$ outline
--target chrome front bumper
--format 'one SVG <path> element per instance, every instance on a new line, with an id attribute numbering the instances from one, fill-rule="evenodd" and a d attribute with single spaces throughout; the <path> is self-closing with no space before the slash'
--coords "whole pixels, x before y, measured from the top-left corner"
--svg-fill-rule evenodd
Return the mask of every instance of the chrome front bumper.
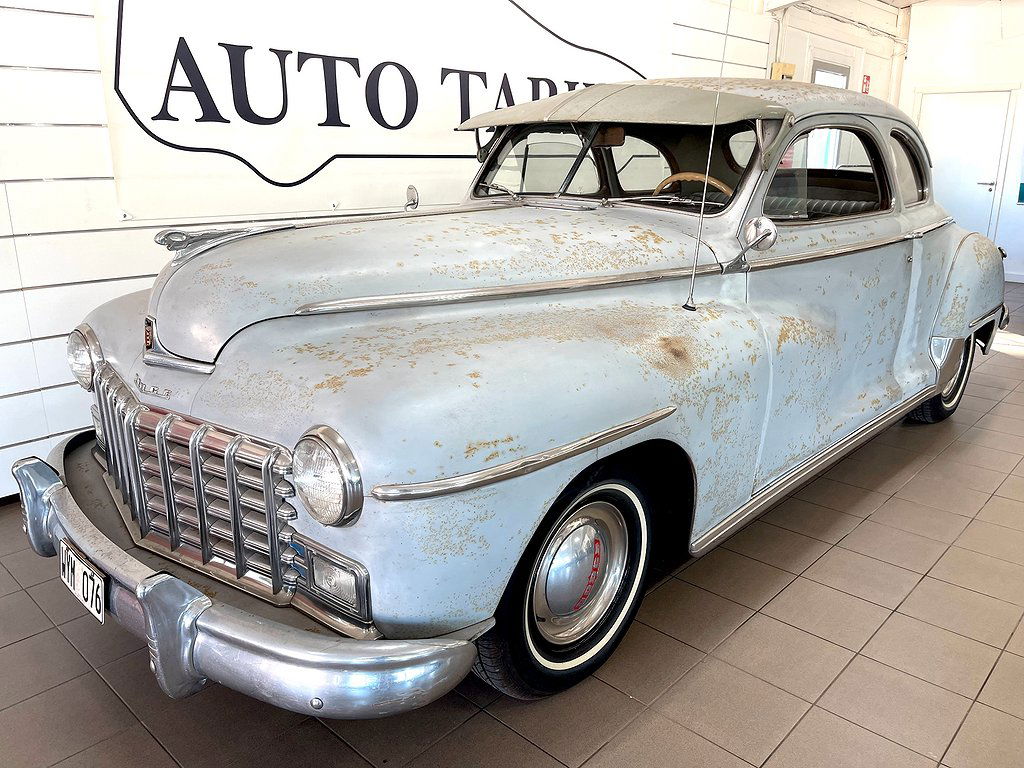
<path id="1" fill-rule="evenodd" d="M 22 499 L 25 529 L 33 549 L 42 556 L 55 556 L 61 538 L 70 541 L 108 577 L 107 612 L 130 632 L 147 641 L 152 670 L 165 694 L 174 698 L 192 695 L 212 680 L 253 697 L 296 712 L 328 718 L 369 718 L 389 715 L 425 705 L 452 689 L 469 671 L 476 657 L 475 644 L 466 640 L 355 640 L 328 633 L 320 634 L 278 623 L 210 598 L 181 579 L 153 570 L 106 537 L 83 512 L 55 468 L 63 468 L 65 451 L 72 438 L 55 447 L 46 462 L 34 457 L 16 462 L 13 471 Z"/>

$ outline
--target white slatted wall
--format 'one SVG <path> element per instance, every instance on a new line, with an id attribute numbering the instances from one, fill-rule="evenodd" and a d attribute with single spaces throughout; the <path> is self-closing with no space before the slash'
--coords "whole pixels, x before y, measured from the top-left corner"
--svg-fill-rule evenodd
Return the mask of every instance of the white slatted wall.
<path id="1" fill-rule="evenodd" d="M 718 0 L 686 0 L 675 5 L 679 9 L 675 14 L 672 33 L 673 76 L 719 76 L 729 5 Z M 734 0 L 731 16 L 728 20 L 728 38 L 725 48 L 724 76 L 764 78 L 770 74 L 769 44 L 773 23 L 770 17 L 747 9 L 749 3 L 742 0 Z"/>

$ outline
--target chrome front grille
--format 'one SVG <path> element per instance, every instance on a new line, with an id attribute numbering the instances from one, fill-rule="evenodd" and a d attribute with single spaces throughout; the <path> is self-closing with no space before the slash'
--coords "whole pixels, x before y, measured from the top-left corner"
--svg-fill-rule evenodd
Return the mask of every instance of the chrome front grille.
<path id="1" fill-rule="evenodd" d="M 291 545 L 295 532 L 288 523 L 296 518 L 296 510 L 287 500 L 295 493 L 287 478 L 292 457 L 283 447 L 140 403 L 124 382 L 105 364 L 95 378 L 97 434 L 106 468 L 116 494 L 120 496 L 126 521 L 137 526 L 141 544 L 280 604 L 289 602 L 304 576 L 290 565 L 300 555 Z"/>

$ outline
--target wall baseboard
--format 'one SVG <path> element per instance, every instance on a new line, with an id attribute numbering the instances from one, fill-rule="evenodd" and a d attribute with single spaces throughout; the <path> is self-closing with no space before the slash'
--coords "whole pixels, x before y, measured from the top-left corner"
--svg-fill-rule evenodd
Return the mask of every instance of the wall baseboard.
<path id="1" fill-rule="evenodd" d="M 1024 283 L 1024 273 L 1010 272 L 1005 272 L 1004 277 L 1007 282 Z"/>

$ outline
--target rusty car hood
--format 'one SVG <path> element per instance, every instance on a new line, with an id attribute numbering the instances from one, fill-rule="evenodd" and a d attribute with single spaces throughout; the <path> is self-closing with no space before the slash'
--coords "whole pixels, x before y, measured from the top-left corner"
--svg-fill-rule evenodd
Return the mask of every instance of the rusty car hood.
<path id="1" fill-rule="evenodd" d="M 159 342 L 168 353 L 194 360 L 212 363 L 231 336 L 256 322 L 293 315 L 313 303 L 419 293 L 510 286 L 689 267 L 693 257 L 696 217 L 635 206 L 558 208 L 527 205 L 494 205 L 422 215 L 371 218 L 281 230 L 223 243 L 179 264 L 171 263 L 159 277 L 149 311 L 156 317 Z M 701 249 L 701 263 L 715 263 L 714 255 L 706 246 Z"/>

